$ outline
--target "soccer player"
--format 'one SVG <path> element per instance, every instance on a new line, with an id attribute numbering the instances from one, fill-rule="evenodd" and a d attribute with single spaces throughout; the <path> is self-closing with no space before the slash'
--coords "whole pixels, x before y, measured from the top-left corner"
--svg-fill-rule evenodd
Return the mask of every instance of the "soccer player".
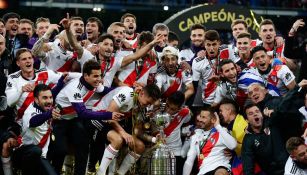
<path id="1" fill-rule="evenodd" d="M 54 151 L 52 159 L 52 163 L 57 173 L 60 173 L 63 165 L 64 158 L 68 150 L 68 140 L 74 146 L 75 150 L 74 154 L 75 156 L 75 174 L 85 174 L 86 165 L 88 154 L 88 146 L 87 133 L 83 124 L 83 120 L 95 119 L 98 120 L 118 120 L 121 118 L 122 114 L 115 112 L 97 112 L 90 110 L 95 102 L 93 97 L 94 93 L 104 94 L 108 92 L 109 90 L 100 84 L 101 78 L 101 66 L 94 60 L 89 60 L 84 65 L 81 78 L 77 78 L 69 82 L 60 92 L 55 101 L 57 105 L 61 110 L 61 119 L 53 123 L 53 131 L 55 138 L 54 147 Z"/>
<path id="2" fill-rule="evenodd" d="M 288 152 L 290 155 L 286 163 L 285 168 L 285 175 L 300 175 L 307 174 L 307 146 L 304 139 L 300 137 L 293 137 L 289 139 L 286 144 L 286 148 Z"/>
<path id="3" fill-rule="evenodd" d="M 179 62 L 184 61 L 189 62 L 190 65 L 192 65 L 193 59 L 197 57 L 204 57 L 204 50 L 205 50 L 204 46 L 205 34 L 206 30 L 204 26 L 200 24 L 194 24 L 190 29 L 190 33 L 191 47 L 180 51 L 179 56 L 180 54 Z"/>
<path id="4" fill-rule="evenodd" d="M 185 124 L 189 122 L 191 118 L 191 114 L 189 108 L 181 106 L 184 104 L 185 98 L 184 94 L 182 92 L 178 91 L 177 91 L 167 98 L 166 102 L 165 111 L 166 112 L 171 116 L 171 121 L 168 126 L 164 128 L 165 140 L 166 145 L 172 150 L 174 154 L 176 159 L 176 174 L 182 174 L 182 168 L 184 164 L 184 160 L 181 156 L 182 143 L 181 138 L 181 127 Z"/>
<path id="5" fill-rule="evenodd" d="M 20 147 L 14 151 L 13 156 L 13 160 L 16 165 L 20 166 L 22 170 L 23 174 L 29 175 L 32 174 L 43 174 L 54 175 L 56 174 L 54 170 L 47 159 L 48 146 L 50 142 L 51 128 L 51 122 L 52 118 L 56 120 L 60 115 L 57 110 L 58 109 L 53 108 L 53 100 L 64 85 L 64 81 L 65 76 L 63 76 L 58 83 L 56 87 L 51 90 L 51 88 L 44 84 L 40 84 L 35 87 L 33 93 L 35 98 L 34 102 L 30 104 L 26 110 L 22 119 L 23 120 L 22 131 L 22 142 Z"/>
<path id="6" fill-rule="evenodd" d="M 219 67 L 220 67 L 220 73 L 221 80 L 218 85 L 216 91 L 216 93 L 214 99 L 214 103 L 211 105 L 214 107 L 218 105 L 223 99 L 230 99 L 235 101 L 242 107 L 244 104 L 247 97 L 247 96 L 243 90 L 239 89 L 237 85 L 238 81 L 237 65 L 231 60 L 227 59 L 228 60 L 222 60 Z"/>
<path id="7" fill-rule="evenodd" d="M 205 39 L 206 57 L 203 58 L 199 57 L 193 60 L 192 66 L 193 78 L 193 83 L 194 87 L 198 87 L 198 84 L 201 79 L 202 81 L 202 89 L 201 87 L 202 95 L 202 100 L 203 104 L 207 105 L 211 105 L 213 102 L 216 90 L 217 85 L 216 82 L 220 73 L 219 66 L 221 61 L 219 49 L 220 45 L 220 38 L 218 32 L 214 30 L 208 30 L 205 35 Z"/>
<path id="8" fill-rule="evenodd" d="M 100 19 L 96 17 L 91 17 L 87 19 L 87 22 L 85 27 L 85 31 L 87 38 L 88 42 L 89 40 L 91 44 L 96 43 L 99 37 L 102 32 L 103 28 L 103 25 Z"/>
<path id="9" fill-rule="evenodd" d="M 163 40 L 163 36 L 161 35 L 156 36 L 158 37 L 154 37 L 151 33 L 147 31 L 148 32 L 143 32 L 138 35 L 138 45 L 135 53 L 125 56 L 122 58 L 115 58 L 118 59 L 122 59 L 121 70 L 118 75 L 118 81 L 119 79 L 121 85 L 127 85 L 131 87 L 136 83 L 143 84 L 141 85 L 146 85 L 148 81 L 148 77 L 149 77 L 157 72 L 158 63 L 158 59 L 157 56 L 152 49 L 155 46 Z"/>
<path id="10" fill-rule="evenodd" d="M 265 48 L 261 46 L 257 46 L 251 51 L 251 55 L 253 59 L 254 65 L 255 63 L 255 68 L 253 68 L 243 71 L 239 79 L 238 83 L 240 88 L 246 90 L 249 85 L 255 82 L 261 83 L 265 85 L 265 86 L 269 91 L 269 93 L 275 96 L 285 95 L 288 91 L 294 88 L 296 84 L 295 77 L 290 69 L 285 65 L 278 64 L 272 63 L 270 58 L 267 54 Z M 276 59 L 272 60 L 276 62 Z"/>
<path id="11" fill-rule="evenodd" d="M 172 94 L 177 91 L 184 91 L 185 96 L 185 100 L 189 99 L 192 95 L 194 93 L 194 89 L 190 72 L 189 71 L 180 69 L 178 62 L 178 52 L 179 52 L 176 48 L 169 46 L 168 46 L 163 49 L 161 60 L 162 58 L 163 70 L 162 68 L 160 73 L 159 71 L 156 76 L 156 84 L 161 90 L 163 99 L 168 97 Z"/>
<path id="12" fill-rule="evenodd" d="M 232 150 L 236 148 L 237 144 L 236 140 L 228 133 L 224 130 L 220 124 L 218 116 L 214 114 L 213 110 L 209 108 L 202 108 L 200 115 L 196 117 L 203 132 L 193 135 L 191 140 L 189 152 L 183 168 L 183 175 L 190 175 L 191 171 L 195 158 L 197 157 L 198 161 L 199 174 L 209 175 L 212 174 L 218 174 L 229 175 L 231 166 L 230 165 L 230 158 L 225 156 L 224 149 L 228 148 L 228 149 Z"/>
<path id="13" fill-rule="evenodd" d="M 251 39 L 251 35 L 248 33 L 243 32 L 238 35 L 236 40 L 236 44 L 238 55 L 240 59 L 237 63 L 240 67 L 242 71 L 243 69 L 247 68 L 251 68 L 256 66 L 255 65 L 252 58 L 250 57 L 251 49 L 252 48 L 251 45 L 252 40 Z"/>
<path id="14" fill-rule="evenodd" d="M 128 87 L 119 87 L 115 89 L 103 97 L 94 109 L 98 111 L 116 111 L 121 112 L 126 114 L 132 112 L 132 119 L 130 116 L 127 122 L 118 122 L 111 120 L 106 123 L 102 123 L 99 121 L 93 121 L 93 125 L 99 130 L 103 130 L 107 138 L 110 143 L 105 150 L 97 175 L 104 175 L 109 165 L 113 159 L 117 156 L 119 149 L 121 149 L 125 141 L 131 151 L 126 156 L 117 172 L 118 174 L 123 175 L 127 172 L 134 163 L 139 159 L 145 148 L 144 143 L 139 139 L 131 135 L 132 134 L 133 126 L 140 120 L 139 117 L 144 117 L 144 111 L 146 107 L 152 104 L 160 98 L 160 92 L 159 88 L 155 84 L 144 86 L 140 92 L 135 92 L 132 88 Z"/>
<path id="15" fill-rule="evenodd" d="M 136 16 L 130 13 L 125 13 L 121 18 L 120 22 L 123 23 L 126 29 L 126 35 L 125 42 L 128 42 L 130 46 L 129 48 L 136 49 L 138 44 L 138 33 L 136 33 L 136 27 L 137 29 L 136 20 Z"/>
<path id="16" fill-rule="evenodd" d="M 16 62 L 20 69 L 21 70 L 9 75 L 8 80 L 6 86 L 6 91 L 5 91 L 7 98 L 8 106 L 16 107 L 16 120 L 21 126 L 21 119 L 26 109 L 34 100 L 32 91 L 37 84 L 42 84 L 51 85 L 57 83 L 62 74 L 56 73 L 54 71 L 42 69 L 40 70 L 36 70 L 33 68 L 34 60 L 30 50 L 26 49 L 27 48 L 22 48 L 17 51 L 16 58 Z M 71 78 L 77 77 L 79 75 L 70 73 Z"/>

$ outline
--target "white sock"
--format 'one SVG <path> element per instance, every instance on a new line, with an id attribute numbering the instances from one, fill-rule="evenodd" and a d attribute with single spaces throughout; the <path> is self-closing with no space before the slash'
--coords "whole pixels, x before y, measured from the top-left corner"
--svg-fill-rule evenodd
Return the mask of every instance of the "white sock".
<path id="1" fill-rule="evenodd" d="M 108 168 L 108 175 L 114 175 L 116 171 L 116 160 L 117 162 L 116 156 L 111 162 Z"/>
<path id="2" fill-rule="evenodd" d="M 125 175 L 126 173 L 132 166 L 140 157 L 140 155 L 139 155 L 134 152 L 129 152 L 124 159 L 118 171 L 116 172 L 120 175 Z"/>
<path id="3" fill-rule="evenodd" d="M 118 150 L 115 149 L 109 144 L 107 148 L 105 149 L 104 154 L 102 159 L 98 170 L 97 175 L 105 175 L 106 173 L 106 171 L 108 167 L 112 160 L 114 160 L 115 156 L 118 154 Z"/>
<path id="4" fill-rule="evenodd" d="M 10 157 L 7 158 L 1 157 L 3 170 L 4 171 L 4 175 L 13 175 L 11 163 L 11 161 Z"/>

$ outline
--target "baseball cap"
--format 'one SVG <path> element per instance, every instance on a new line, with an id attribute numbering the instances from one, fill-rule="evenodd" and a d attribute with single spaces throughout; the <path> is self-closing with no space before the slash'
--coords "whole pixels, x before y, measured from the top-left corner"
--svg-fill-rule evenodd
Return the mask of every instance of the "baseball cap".
<path id="1" fill-rule="evenodd" d="M 162 57 L 166 56 L 167 55 L 173 55 L 177 57 L 178 59 L 179 52 L 177 48 L 170 46 L 168 46 L 164 48 L 162 52 Z"/>

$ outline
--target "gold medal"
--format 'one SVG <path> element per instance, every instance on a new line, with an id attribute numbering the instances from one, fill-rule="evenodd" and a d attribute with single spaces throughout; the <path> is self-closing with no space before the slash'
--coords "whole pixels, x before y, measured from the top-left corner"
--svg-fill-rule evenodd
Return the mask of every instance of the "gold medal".
<path id="1" fill-rule="evenodd" d="M 203 160 L 204 159 L 204 155 L 202 154 L 200 154 L 199 157 L 200 160 Z"/>
<path id="2" fill-rule="evenodd" d="M 55 137 L 53 133 L 51 136 L 52 141 L 55 141 Z"/>
<path id="3" fill-rule="evenodd" d="M 144 127 L 145 129 L 149 129 L 150 128 L 150 124 L 151 123 L 148 122 L 144 123 Z"/>

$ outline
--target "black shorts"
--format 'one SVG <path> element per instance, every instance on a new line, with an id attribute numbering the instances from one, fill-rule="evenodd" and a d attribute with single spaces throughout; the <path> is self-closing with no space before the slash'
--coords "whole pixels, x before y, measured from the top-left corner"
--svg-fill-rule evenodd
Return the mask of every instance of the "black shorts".
<path id="1" fill-rule="evenodd" d="M 231 174 L 231 170 L 223 166 L 220 166 L 215 169 L 211 171 L 204 174 L 205 175 L 214 175 L 217 170 L 222 168 L 226 170 L 229 174 Z"/>

